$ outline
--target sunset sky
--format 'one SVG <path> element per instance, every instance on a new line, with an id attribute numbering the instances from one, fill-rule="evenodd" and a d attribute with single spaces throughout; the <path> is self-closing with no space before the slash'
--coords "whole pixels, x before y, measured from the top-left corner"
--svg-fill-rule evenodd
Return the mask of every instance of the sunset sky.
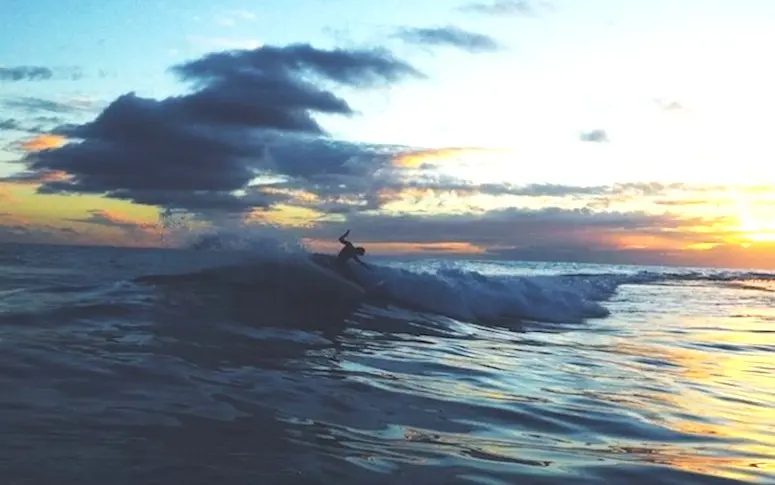
<path id="1" fill-rule="evenodd" d="M 160 214 L 174 212 L 200 228 L 277 227 L 316 250 L 334 251 L 336 237 L 347 228 L 373 254 L 469 255 L 479 257 L 775 268 L 775 145 L 770 134 L 775 116 L 775 73 L 769 60 L 775 32 L 775 3 L 770 0 L 543 0 L 423 0 L 153 1 L 96 1 L 4 0 L 0 52 L 0 242 L 99 244 L 153 246 L 162 244 Z"/>

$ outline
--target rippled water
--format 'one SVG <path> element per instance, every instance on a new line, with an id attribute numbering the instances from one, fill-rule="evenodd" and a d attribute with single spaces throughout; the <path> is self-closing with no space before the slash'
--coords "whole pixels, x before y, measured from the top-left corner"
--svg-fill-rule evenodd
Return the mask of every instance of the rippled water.
<path id="1" fill-rule="evenodd" d="M 315 299 L 315 287 L 279 279 L 289 269 L 244 263 L 245 254 L 74 248 L 0 246 L 0 474 L 10 484 L 167 484 L 359 483 L 486 484 L 543 483 L 764 483 L 775 480 L 775 282 L 766 274 L 553 264 L 455 262 L 452 266 L 435 262 L 384 263 L 414 271 L 444 271 L 470 286 L 453 285 L 457 292 L 503 283 L 520 305 L 556 296 L 558 309 L 580 304 L 574 294 L 600 298 L 611 315 L 597 318 L 501 318 L 473 323 L 382 298 L 355 306 L 336 301 L 331 295 Z M 412 293 L 441 299 L 427 280 Z M 599 289 L 612 280 L 618 285 L 614 293 L 590 293 L 589 284 Z M 493 292 L 489 289 L 466 301 L 472 309 Z M 484 303 L 506 307 L 501 295 Z M 251 269 L 235 279 L 238 266 Z M 544 301 L 541 315 L 554 308 Z M 398 273 L 405 288 L 410 277 Z"/>

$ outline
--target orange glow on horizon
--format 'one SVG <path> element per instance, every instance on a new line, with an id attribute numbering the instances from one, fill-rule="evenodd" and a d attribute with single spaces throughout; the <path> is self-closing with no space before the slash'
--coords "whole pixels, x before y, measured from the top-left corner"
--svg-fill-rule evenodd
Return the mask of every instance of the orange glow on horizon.
<path id="1" fill-rule="evenodd" d="M 6 187 L 2 185 L 0 185 L 0 201 L 11 202 L 13 202 L 15 199 L 13 195 L 10 190 Z"/>
<path id="2" fill-rule="evenodd" d="M 365 241 L 361 242 L 356 241 L 354 244 L 363 246 L 367 249 L 367 254 L 390 255 L 407 254 L 428 254 L 432 253 L 441 254 L 458 254 L 462 255 L 483 254 L 487 251 L 480 247 L 468 242 L 376 242 Z M 302 242 L 314 251 L 334 253 L 338 252 L 342 245 L 337 240 L 331 241 L 308 238 L 304 238 Z"/>
<path id="3" fill-rule="evenodd" d="M 661 250 L 675 250 L 680 249 L 685 246 L 681 241 L 677 241 L 666 233 L 664 236 L 652 234 L 625 233 L 621 234 L 614 234 L 610 235 L 611 242 L 617 247 L 621 249 L 638 249 Z"/>
<path id="4" fill-rule="evenodd" d="M 697 193 L 676 193 L 676 202 L 686 197 L 687 205 L 671 204 L 669 224 L 660 228 L 658 216 L 653 226 L 636 229 L 605 227 L 599 229 L 574 224 L 564 227 L 538 225 L 531 242 L 569 240 L 575 247 L 599 250 L 603 258 L 607 252 L 619 250 L 669 264 L 756 268 L 775 268 L 775 220 L 769 215 L 775 213 L 775 189 L 762 186 L 699 189 Z M 0 182 L 0 213 L 6 213 L 0 224 L 38 228 L 42 238 L 49 229 L 61 231 L 55 238 L 70 238 L 77 243 L 88 241 L 121 245 L 136 245 L 127 239 L 128 234 L 152 246 L 160 232 L 153 226 L 158 216 L 158 208 L 94 195 L 38 194 L 36 190 L 40 183 L 71 180 L 71 175 L 62 171 L 47 171 L 29 178 Z M 376 194 L 379 209 L 362 213 L 414 217 L 421 225 L 423 216 L 443 215 L 480 214 L 509 207 L 538 210 L 547 207 L 574 210 L 589 208 L 590 200 L 600 196 L 540 196 L 519 198 L 479 193 L 475 182 L 469 188 L 464 182 L 449 189 L 417 186 L 410 181 L 403 187 L 380 189 Z M 323 199 L 312 191 L 268 185 L 249 188 L 270 195 L 287 196 L 284 202 L 251 212 L 243 221 L 248 225 L 263 224 L 282 229 L 312 228 L 320 223 L 344 221 L 348 215 L 336 211 L 324 212 L 315 208 L 318 203 L 358 204 L 364 201 L 356 197 L 333 200 Z M 365 243 L 371 254 L 479 254 L 520 245 L 520 227 L 514 227 L 514 240 L 506 238 L 486 247 L 467 240 L 466 226 L 462 224 L 454 242 L 407 242 L 381 241 Z M 446 161 L 457 167 L 471 162 L 484 163 L 494 150 L 454 148 L 418 152 L 393 160 L 400 167 L 419 167 L 426 162 L 444 169 Z M 664 209 L 645 196 L 613 203 L 604 210 L 665 215 Z M 42 149 L 60 142 L 59 137 L 48 138 L 41 136 L 29 141 L 29 149 Z M 310 240 L 311 246 L 330 252 L 339 251 L 338 242 Z M 104 217 L 103 224 L 82 222 L 96 216 Z M 697 194 L 708 196 L 708 203 L 696 204 Z"/>

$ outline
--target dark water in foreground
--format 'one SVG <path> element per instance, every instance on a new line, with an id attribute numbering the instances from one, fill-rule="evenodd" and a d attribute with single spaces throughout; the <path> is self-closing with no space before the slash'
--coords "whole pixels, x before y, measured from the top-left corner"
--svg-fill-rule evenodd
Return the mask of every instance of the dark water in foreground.
<path id="1" fill-rule="evenodd" d="M 384 283 L 364 300 L 296 256 L 260 262 L 240 253 L 0 246 L 0 475 L 4 484 L 396 484 L 775 483 L 775 276 L 757 273 L 557 264 L 439 262 L 387 263 L 371 275 Z"/>

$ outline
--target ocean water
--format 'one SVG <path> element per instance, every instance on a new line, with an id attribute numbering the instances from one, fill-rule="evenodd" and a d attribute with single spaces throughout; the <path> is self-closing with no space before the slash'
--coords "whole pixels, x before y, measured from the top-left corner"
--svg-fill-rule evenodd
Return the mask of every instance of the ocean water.
<path id="1" fill-rule="evenodd" d="M 368 292 L 363 293 L 310 262 L 309 255 L 299 251 L 155 250 L 3 245 L 0 249 L 0 471 L 3 484 L 532 484 L 663 484 L 775 483 L 775 276 L 769 272 L 548 263 L 370 259 L 373 271 L 357 270 Z"/>

